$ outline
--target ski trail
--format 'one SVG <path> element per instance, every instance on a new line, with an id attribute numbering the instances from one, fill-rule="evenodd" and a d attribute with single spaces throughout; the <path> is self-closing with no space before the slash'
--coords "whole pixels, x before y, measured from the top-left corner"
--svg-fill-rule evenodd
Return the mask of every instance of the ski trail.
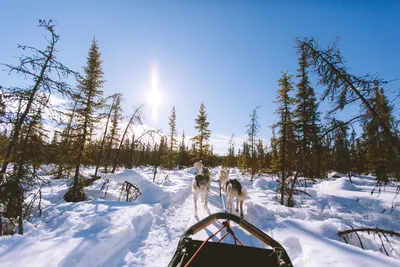
<path id="1" fill-rule="evenodd" d="M 181 206 L 173 206 L 166 209 L 160 216 L 156 215 L 155 216 L 152 226 L 148 233 L 146 240 L 143 241 L 143 245 L 137 248 L 133 247 L 125 258 L 127 266 L 167 266 L 171 259 L 176 249 L 179 239 L 187 227 L 190 219 L 193 215 L 193 201 L 192 194 L 190 194 L 184 201 Z"/>

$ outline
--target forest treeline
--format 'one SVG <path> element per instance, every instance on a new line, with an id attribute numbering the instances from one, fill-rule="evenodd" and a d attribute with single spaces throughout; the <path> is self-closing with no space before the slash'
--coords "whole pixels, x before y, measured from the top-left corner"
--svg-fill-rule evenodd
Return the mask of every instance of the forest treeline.
<path id="1" fill-rule="evenodd" d="M 0 156 L 1 164 L 0 187 L 0 200 L 5 206 L 4 218 L 18 220 L 18 233 L 23 234 L 23 220 L 30 217 L 33 203 L 40 197 L 40 188 L 49 182 L 41 177 L 41 166 L 51 166 L 50 176 L 55 179 L 71 178 L 71 185 L 63 199 L 75 202 L 86 200 L 85 187 L 104 173 L 113 173 L 119 168 L 130 168 L 146 165 L 153 165 L 156 174 L 158 168 L 176 169 L 190 166 L 199 159 L 208 166 L 238 167 L 253 180 L 259 175 L 267 173 L 279 176 L 279 193 L 280 204 L 293 206 L 293 194 L 301 192 L 297 188 L 299 177 L 306 177 L 311 179 L 326 178 L 328 172 L 335 171 L 348 175 L 370 173 L 375 174 L 378 188 L 392 181 L 399 181 L 400 170 L 399 157 L 400 146 L 397 119 L 385 93 L 387 82 L 371 75 L 357 76 L 350 73 L 336 44 L 326 48 L 320 47 L 315 40 L 306 38 L 295 40 L 300 62 L 296 74 L 284 72 L 277 83 L 276 110 L 276 123 L 271 125 L 273 135 L 267 146 L 258 135 L 260 124 L 258 114 L 260 110 L 259 105 L 251 112 L 246 131 L 248 138 L 243 144 L 235 144 L 232 136 L 226 156 L 216 155 L 210 142 L 211 132 L 205 105 L 201 103 L 198 116 L 194 120 L 197 135 L 189 139 L 185 137 L 184 131 L 178 133 L 176 122 L 177 112 L 173 106 L 169 118 L 169 130 L 166 134 L 150 130 L 136 131 L 141 123 L 143 104 L 139 104 L 131 113 L 127 124 L 120 104 L 124 97 L 118 93 L 106 97 L 103 92 L 104 78 L 100 49 L 97 40 L 93 39 L 83 71 L 72 70 L 57 60 L 57 46 L 59 39 L 52 21 L 39 20 L 39 25 L 46 33 L 47 46 L 41 49 L 28 46 L 19 46 L 24 54 L 19 57 L 17 64 L 1 64 L 10 74 L 20 76 L 30 84 L 24 87 L 2 85 L 0 97 L 0 120 L 2 131 L 0 135 Z M 337 113 L 346 109 L 350 105 L 360 105 L 359 113 L 343 121 L 337 119 Z M 310 73 L 318 78 L 318 87 L 325 88 L 319 101 L 310 80 Z M 51 105 L 52 96 L 63 97 L 67 102 L 67 108 L 61 108 Z M 332 108 L 325 114 L 320 113 L 318 103 L 328 99 Z M 96 166 L 92 177 L 85 177 L 80 170 L 84 166 Z M 46 130 L 46 125 L 57 125 L 53 132 Z M 355 132 L 354 125 L 359 126 L 360 131 Z M 39 188 L 38 193 L 32 193 L 33 188 Z M 66 81 L 76 80 L 73 86 Z"/>

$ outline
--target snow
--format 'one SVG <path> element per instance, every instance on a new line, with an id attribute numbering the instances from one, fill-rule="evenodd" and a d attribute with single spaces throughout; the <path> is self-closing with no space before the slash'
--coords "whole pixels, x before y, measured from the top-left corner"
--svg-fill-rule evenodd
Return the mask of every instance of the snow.
<path id="1" fill-rule="evenodd" d="M 187 228 L 208 215 L 200 204 L 198 217 L 193 217 L 193 200 L 191 190 L 191 183 L 195 173 L 193 169 L 162 172 L 153 183 L 153 168 L 137 168 L 139 169 L 121 171 L 115 174 L 102 174 L 103 179 L 97 181 L 87 189 L 88 201 L 80 203 L 65 203 L 62 198 L 67 189 L 66 180 L 52 180 L 51 185 L 43 189 L 43 214 L 25 223 L 23 236 L 16 235 L 0 237 L 0 266 L 167 266 L 175 251 L 180 237 Z M 257 177 L 252 184 L 247 176 L 242 175 L 235 169 L 230 172 L 230 178 L 237 178 L 247 190 L 248 196 L 244 204 L 245 219 L 281 243 L 285 248 L 295 267 L 324 266 L 400 266 L 400 239 L 389 236 L 393 248 L 387 246 L 389 257 L 379 251 L 379 238 L 371 235 L 360 234 L 365 250 L 359 248 L 359 241 L 356 235 L 349 236 L 348 244 L 338 238 L 337 232 L 355 227 L 377 227 L 400 232 L 400 213 L 398 208 L 391 212 L 391 207 L 395 192 L 395 185 L 385 187 L 379 195 L 370 193 L 374 186 L 374 178 L 370 176 L 360 176 L 352 177 L 352 183 L 343 175 L 307 185 L 306 191 L 312 196 L 300 195 L 295 197 L 296 205 L 292 208 L 281 206 L 278 202 L 276 193 L 277 177 Z M 219 187 L 216 181 L 219 168 L 211 170 L 212 180 L 209 206 L 211 213 L 222 212 L 225 206 L 224 199 L 219 197 Z M 118 202 L 124 180 L 137 185 L 143 193 L 132 203 Z M 262 243 L 245 231 L 233 225 L 234 232 L 246 246 L 265 247 Z M 220 227 L 215 223 L 195 234 L 194 239 L 203 240 Z M 110 181 L 106 197 L 100 200 L 100 189 L 106 178 Z M 396 199 L 393 206 L 400 206 Z M 212 239 L 217 240 L 223 233 Z M 222 242 L 232 242 L 228 238 Z"/>
<path id="2" fill-rule="evenodd" d="M 333 181 L 324 181 L 319 184 L 318 188 L 322 191 L 332 191 L 345 190 L 353 191 L 357 191 L 361 190 L 359 189 L 349 181 L 349 179 L 345 177 L 337 178 L 337 179 Z"/>

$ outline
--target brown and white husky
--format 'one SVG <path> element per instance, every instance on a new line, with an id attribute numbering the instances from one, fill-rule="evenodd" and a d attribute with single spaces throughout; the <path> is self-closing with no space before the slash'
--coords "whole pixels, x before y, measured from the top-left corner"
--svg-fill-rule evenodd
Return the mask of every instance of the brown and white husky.
<path id="1" fill-rule="evenodd" d="M 222 196 L 221 191 L 221 190 L 225 192 L 226 192 L 226 184 L 228 180 L 229 174 L 229 170 L 223 167 L 224 168 L 220 169 L 218 176 L 219 180 L 219 184 L 220 196 Z"/>
<path id="2" fill-rule="evenodd" d="M 200 161 L 194 163 L 194 168 L 198 171 L 196 172 L 200 173 L 202 168 L 204 168 L 204 164 L 203 166 L 201 159 Z"/>

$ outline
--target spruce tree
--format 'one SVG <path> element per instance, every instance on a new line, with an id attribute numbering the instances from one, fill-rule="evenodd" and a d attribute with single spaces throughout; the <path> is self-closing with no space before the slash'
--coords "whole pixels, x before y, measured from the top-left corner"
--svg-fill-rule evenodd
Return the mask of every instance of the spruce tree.
<path id="1" fill-rule="evenodd" d="M 211 133 L 211 131 L 207 128 L 209 127 L 209 123 L 207 120 L 207 115 L 205 109 L 205 107 L 203 103 L 201 103 L 198 117 L 195 120 L 195 124 L 196 122 L 195 128 L 198 132 L 198 135 L 194 136 L 191 140 L 192 140 L 194 144 L 198 149 L 194 159 L 193 158 L 194 161 L 203 160 L 205 164 L 206 162 L 205 157 L 207 154 L 207 150 L 209 149 L 209 145 L 208 143 Z"/>
<path id="2" fill-rule="evenodd" d="M 279 121 L 273 127 L 278 130 L 276 139 L 277 145 L 277 158 L 273 164 L 274 170 L 272 171 L 280 173 L 280 191 L 281 197 L 279 202 L 283 205 L 292 205 L 289 203 L 285 202 L 285 197 L 288 193 L 287 179 L 292 174 L 296 167 L 296 143 L 294 130 L 295 126 L 293 122 L 293 105 L 294 101 L 289 94 L 293 89 L 293 83 L 291 80 L 291 76 L 286 73 L 283 73 L 282 77 L 279 81 L 280 90 L 279 88 L 276 102 L 278 106 L 276 113 L 279 117 Z"/>
<path id="3" fill-rule="evenodd" d="M 376 100 L 383 102 L 381 97 L 376 97 L 377 90 L 377 86 L 389 83 L 381 79 L 377 80 L 375 75 L 366 74 L 361 76 L 350 73 L 348 67 L 336 42 L 326 48 L 322 48 L 313 38 L 304 38 L 296 40 L 299 51 L 306 53 L 308 62 L 309 62 L 313 72 L 318 76 L 318 83 L 326 88 L 322 95 L 322 100 L 329 99 L 333 106 L 329 112 L 330 114 L 343 109 L 350 104 L 359 104 L 360 113 L 352 117 L 346 124 L 352 123 L 362 117 L 364 129 L 368 123 L 368 118 L 372 119 L 373 123 L 369 127 L 368 131 L 372 134 L 377 131 L 385 135 L 385 141 L 392 143 L 389 149 L 385 148 L 392 159 L 392 163 L 397 162 L 400 156 L 400 147 L 399 136 L 392 126 L 397 124 L 391 121 L 389 112 L 380 111 L 376 104 Z M 376 168 L 377 176 L 377 183 L 378 187 L 387 182 L 387 178 L 385 159 L 379 159 L 382 163 L 374 163 Z M 367 138 L 370 140 L 369 147 L 377 147 L 375 142 L 381 138 Z M 384 110 L 385 103 L 381 106 Z M 382 92 L 378 94 L 384 95 Z"/>
<path id="4" fill-rule="evenodd" d="M 365 173 L 366 161 L 366 155 L 365 150 L 366 147 L 364 143 L 365 143 L 361 138 L 357 138 L 359 139 L 356 139 L 356 143 L 355 148 L 356 152 L 356 159 L 355 163 L 356 167 L 356 173 L 359 174 L 363 174 Z"/>
<path id="5" fill-rule="evenodd" d="M 245 174 L 249 171 L 250 165 L 251 158 L 249 145 L 248 143 L 244 141 L 243 143 L 243 147 L 241 151 L 238 156 L 238 167 L 244 175 Z"/>
<path id="6" fill-rule="evenodd" d="M 235 144 L 233 139 L 234 137 L 233 133 L 232 135 L 228 145 L 228 153 L 226 157 L 225 156 L 225 161 L 224 165 L 228 167 L 233 167 L 237 166 L 237 160 L 235 154 Z"/>
<path id="7" fill-rule="evenodd" d="M 399 160 L 395 153 L 390 139 L 386 133 L 385 135 L 385 130 L 379 122 L 373 113 L 367 112 L 363 119 L 363 139 L 365 140 L 366 156 L 366 165 L 367 171 L 376 174 L 377 184 L 388 184 L 390 180 L 390 177 L 398 177 L 399 171 Z M 386 124 L 390 131 L 395 135 L 395 131 L 393 130 L 395 123 L 393 115 L 392 116 L 393 108 L 388 102 L 387 98 L 384 94 L 383 89 L 379 89 L 377 84 L 375 84 L 374 93 L 374 97 L 370 100 L 370 104 L 381 120 L 388 122 Z"/>
<path id="8" fill-rule="evenodd" d="M 254 176 L 258 170 L 257 161 L 257 156 L 256 158 L 257 151 L 256 136 L 258 132 L 260 126 L 258 122 L 258 117 L 257 112 L 260 107 L 261 106 L 257 106 L 252 112 L 250 116 L 250 122 L 247 126 L 247 130 L 246 132 L 248 135 L 249 141 L 250 159 L 249 166 L 250 164 L 251 174 L 251 181 L 253 181 L 254 177 Z"/>
<path id="9" fill-rule="evenodd" d="M 78 145 L 77 156 L 77 160 L 72 187 L 67 192 L 64 196 L 65 201 L 76 202 L 86 200 L 86 196 L 80 179 L 80 174 L 79 172 L 81 163 L 85 160 L 85 150 L 86 142 L 89 137 L 90 131 L 98 120 L 96 113 L 103 104 L 102 98 L 103 92 L 101 89 L 104 82 L 99 49 L 97 44 L 97 40 L 93 39 L 92 44 L 87 57 L 87 64 L 84 68 L 85 76 L 78 79 L 78 89 L 81 91 L 77 97 L 77 130 L 79 134 L 77 141 Z"/>
<path id="10" fill-rule="evenodd" d="M 351 169 L 350 160 L 350 143 L 348 135 L 348 126 L 341 121 L 333 120 L 333 127 L 336 129 L 332 132 L 333 136 L 333 144 L 332 155 L 333 169 L 339 172 L 344 174 L 348 174 Z"/>
<path id="11" fill-rule="evenodd" d="M 153 175 L 153 182 L 155 182 L 156 177 L 158 170 L 158 168 L 164 166 L 166 162 L 166 158 L 168 150 L 167 137 L 165 136 L 161 136 L 160 138 L 160 142 L 157 146 L 156 142 L 154 148 L 153 153 L 154 157 L 153 158 L 153 164 L 154 168 Z"/>
<path id="12" fill-rule="evenodd" d="M 357 169 L 357 159 L 356 140 L 356 133 L 354 129 L 353 129 L 350 136 L 350 170 L 349 177 L 351 182 L 351 175 L 354 173 L 359 173 Z"/>
<path id="13" fill-rule="evenodd" d="M 169 125 L 170 129 L 169 134 L 169 144 L 168 163 L 168 168 L 171 170 L 173 167 L 174 163 L 175 163 L 173 158 L 174 156 L 174 151 L 176 144 L 176 113 L 174 105 L 169 118 Z"/>
<path id="14" fill-rule="evenodd" d="M 278 143 L 276 135 L 276 129 L 273 125 L 272 127 L 271 146 L 271 162 L 269 171 L 273 173 L 277 173 L 278 172 L 280 167 L 279 162 L 280 160 L 278 152 Z"/>
<path id="15" fill-rule="evenodd" d="M 265 172 L 266 168 L 266 157 L 265 150 L 263 145 L 263 141 L 260 139 L 259 138 L 257 145 L 257 169 L 262 172 Z"/>
<path id="16" fill-rule="evenodd" d="M 311 87 L 308 75 L 308 65 L 306 55 L 303 51 L 299 60 L 299 68 L 296 77 L 300 79 L 296 86 L 297 88 L 297 92 L 295 100 L 296 107 L 294 111 L 295 121 L 295 128 L 298 144 L 298 151 L 299 155 L 298 160 L 298 166 L 297 170 L 305 177 L 309 177 L 318 175 L 315 171 L 317 168 L 319 149 L 319 135 L 318 137 L 319 129 L 319 116 L 314 89 Z"/>
<path id="17" fill-rule="evenodd" d="M 178 163 L 180 167 L 183 166 L 184 166 L 188 167 L 190 164 L 189 152 L 187 150 L 185 143 L 185 134 L 183 131 L 182 138 L 181 142 L 179 146 L 179 156 Z"/>

